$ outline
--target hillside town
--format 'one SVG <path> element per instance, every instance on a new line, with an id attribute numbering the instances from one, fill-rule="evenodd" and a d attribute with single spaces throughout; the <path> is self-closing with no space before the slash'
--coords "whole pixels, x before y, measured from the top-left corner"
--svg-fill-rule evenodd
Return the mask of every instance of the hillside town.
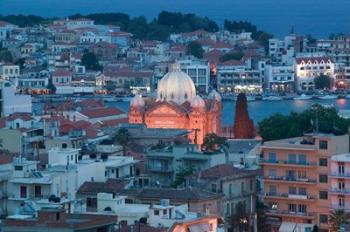
<path id="1" fill-rule="evenodd" d="M 22 231 L 171 232 L 185 231 L 196 232 L 287 232 L 291 231 L 306 232 L 350 231 L 348 223 L 336 225 L 334 217 L 340 212 L 350 217 L 350 140 L 348 130 L 345 134 L 335 130 L 321 131 L 322 121 L 316 116 L 313 131 L 302 130 L 303 135 L 266 140 L 249 114 L 248 101 L 275 101 L 350 98 L 350 36 L 337 35 L 329 39 L 317 39 L 292 33 L 282 38 L 255 39 L 252 32 L 221 30 L 210 32 L 201 29 L 188 32 L 172 33 L 165 41 L 141 39 L 117 25 L 99 24 L 90 18 L 56 19 L 46 24 L 23 27 L 0 20 L 0 205 L 1 231 L 8 232 Z M 222 123 L 224 101 L 234 101 L 235 113 L 227 117 L 234 118 L 232 126 Z M 343 118 L 350 117 L 350 112 L 343 111 Z"/>

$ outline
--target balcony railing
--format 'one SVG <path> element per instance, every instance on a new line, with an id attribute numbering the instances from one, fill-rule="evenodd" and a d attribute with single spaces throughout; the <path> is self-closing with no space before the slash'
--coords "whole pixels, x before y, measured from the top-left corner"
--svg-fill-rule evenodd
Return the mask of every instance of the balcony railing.
<path id="1" fill-rule="evenodd" d="M 314 217 L 315 215 L 315 213 L 303 212 L 286 211 L 280 210 L 269 210 L 268 209 L 267 214 L 279 216 L 289 216 L 293 217 L 291 216 L 300 217 Z"/>
<path id="2" fill-rule="evenodd" d="M 332 193 L 339 194 L 350 194 L 350 189 L 346 188 L 342 189 L 337 188 L 333 188 L 329 191 Z"/>
<path id="3" fill-rule="evenodd" d="M 265 196 L 268 197 L 284 198 L 289 199 L 306 200 L 315 200 L 317 196 L 305 194 L 297 194 L 281 193 L 265 193 Z"/>
<path id="4" fill-rule="evenodd" d="M 331 209 L 336 210 L 343 210 L 347 212 L 350 212 L 350 206 L 346 205 L 347 206 L 341 206 L 337 204 L 332 204 L 331 207 Z"/>
<path id="5" fill-rule="evenodd" d="M 168 172 L 173 172 L 173 169 L 171 168 L 155 167 L 149 166 L 148 169 L 149 171 L 156 172 L 165 172 L 163 173 Z"/>
<path id="6" fill-rule="evenodd" d="M 350 173 L 345 173 L 333 172 L 330 174 L 330 177 L 347 178 L 350 178 Z"/>
<path id="7" fill-rule="evenodd" d="M 264 164 L 268 164 L 285 165 L 291 165 L 304 166 L 308 166 L 312 167 L 317 165 L 317 163 L 315 162 L 307 162 L 309 161 L 303 162 L 286 161 L 284 160 L 268 160 L 260 159 L 260 163 Z"/>
<path id="8" fill-rule="evenodd" d="M 316 183 L 316 179 L 302 178 L 289 177 L 281 176 L 265 176 L 264 179 L 269 180 L 281 181 L 296 182 L 312 183 Z"/>

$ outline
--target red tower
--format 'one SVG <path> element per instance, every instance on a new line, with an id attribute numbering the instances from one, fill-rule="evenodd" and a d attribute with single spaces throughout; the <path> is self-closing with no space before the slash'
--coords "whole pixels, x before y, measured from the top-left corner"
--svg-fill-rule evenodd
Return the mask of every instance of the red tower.
<path id="1" fill-rule="evenodd" d="M 240 93 L 237 98 L 235 114 L 234 127 L 233 125 L 234 138 L 239 139 L 250 139 L 255 137 L 255 133 L 253 121 L 250 119 L 247 108 L 247 101 L 246 97 L 244 93 Z"/>

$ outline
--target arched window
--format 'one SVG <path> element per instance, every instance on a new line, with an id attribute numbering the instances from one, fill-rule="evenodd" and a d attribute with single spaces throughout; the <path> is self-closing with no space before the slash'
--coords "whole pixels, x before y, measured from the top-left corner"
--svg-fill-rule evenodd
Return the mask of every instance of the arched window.
<path id="1" fill-rule="evenodd" d="M 185 93 L 184 96 L 185 99 L 189 98 L 188 97 L 187 93 Z"/>
<path id="2" fill-rule="evenodd" d="M 103 210 L 105 211 L 109 211 L 109 212 L 113 210 L 109 207 L 107 207 Z"/>

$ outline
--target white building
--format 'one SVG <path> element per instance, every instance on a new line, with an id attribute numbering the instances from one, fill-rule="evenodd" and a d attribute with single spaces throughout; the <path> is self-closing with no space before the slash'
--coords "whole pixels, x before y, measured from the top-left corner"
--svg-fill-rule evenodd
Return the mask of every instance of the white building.
<path id="1" fill-rule="evenodd" d="M 118 196 L 114 194 L 110 193 L 97 193 L 97 212 L 99 213 L 112 214 L 117 215 L 120 221 L 126 221 L 131 225 L 138 221 L 142 218 L 146 218 L 149 225 L 153 227 L 164 227 L 168 228 L 172 226 L 175 222 L 182 222 L 190 220 L 197 219 L 198 215 L 197 213 L 189 212 L 187 204 L 177 206 L 169 205 L 169 200 L 165 199 L 160 200 L 160 205 L 140 204 L 129 204 L 125 203 L 126 196 Z"/>
<path id="2" fill-rule="evenodd" d="M 208 93 L 209 89 L 210 75 L 210 68 L 209 63 L 200 62 L 198 61 L 187 60 L 183 60 L 178 62 L 181 64 L 181 70 L 191 77 L 196 87 L 197 91 L 201 92 L 202 93 Z"/>
<path id="3" fill-rule="evenodd" d="M 295 54 L 303 51 L 305 46 L 306 46 L 306 41 L 302 36 L 298 36 L 293 34 L 286 36 L 282 39 L 273 38 L 269 40 L 269 49 L 268 53 L 273 59 L 277 61 L 282 62 L 285 64 L 292 64 Z"/>
<path id="4" fill-rule="evenodd" d="M 2 91 L 1 97 L 2 103 L 2 107 L 1 111 L 3 116 L 7 116 L 16 112 L 25 113 L 32 113 L 32 103 L 31 96 L 29 95 L 17 94 L 16 91 L 15 86 L 11 83 L 7 81 L 2 81 L 0 83 Z"/>
<path id="5" fill-rule="evenodd" d="M 0 41 L 4 40 L 8 38 L 10 33 L 12 30 L 17 28 L 17 26 L 3 21 L 0 21 Z"/>
<path id="6" fill-rule="evenodd" d="M 330 57 L 320 57 L 309 56 L 305 57 L 299 57 L 295 58 L 295 73 L 297 81 L 297 87 L 298 91 L 306 91 L 315 89 L 315 85 L 314 81 L 315 77 L 322 75 L 326 75 L 333 79 L 334 75 L 335 65 L 333 61 Z"/>
<path id="7" fill-rule="evenodd" d="M 265 85 L 265 89 L 269 92 L 285 93 L 289 93 L 294 92 L 295 86 L 295 77 L 294 66 L 292 65 L 279 65 L 265 64 L 264 69 Z"/>
<path id="8" fill-rule="evenodd" d="M 19 76 L 20 74 L 20 69 L 19 65 L 7 64 L 0 64 L 0 78 L 4 80 L 11 80 Z"/>

